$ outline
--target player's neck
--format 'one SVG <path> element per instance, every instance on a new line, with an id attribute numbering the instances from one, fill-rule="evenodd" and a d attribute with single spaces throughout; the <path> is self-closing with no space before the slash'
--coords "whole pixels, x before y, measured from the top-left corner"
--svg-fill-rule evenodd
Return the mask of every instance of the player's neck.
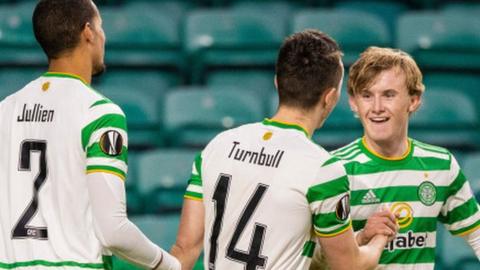
<path id="1" fill-rule="evenodd" d="M 288 108 L 282 105 L 278 110 L 276 114 L 271 118 L 272 120 L 287 123 L 294 124 L 304 128 L 310 138 L 313 134 L 313 133 L 317 127 L 317 122 L 315 118 L 310 115 L 311 113 L 306 112 L 296 109 L 292 108 Z"/>
<path id="2" fill-rule="evenodd" d="M 408 154 L 409 148 L 408 138 L 406 137 L 398 140 L 392 141 L 374 141 L 367 137 L 364 137 L 363 141 L 366 146 L 369 150 L 382 157 L 389 158 L 398 158 L 403 157 Z"/>
<path id="3" fill-rule="evenodd" d="M 89 84 L 91 83 L 92 73 L 92 67 L 91 63 L 88 58 L 78 53 L 73 52 L 73 53 L 66 55 L 56 59 L 49 59 L 49 65 L 48 72 L 56 72 L 67 73 L 72 74 L 78 76 L 83 79 L 83 81 Z"/>

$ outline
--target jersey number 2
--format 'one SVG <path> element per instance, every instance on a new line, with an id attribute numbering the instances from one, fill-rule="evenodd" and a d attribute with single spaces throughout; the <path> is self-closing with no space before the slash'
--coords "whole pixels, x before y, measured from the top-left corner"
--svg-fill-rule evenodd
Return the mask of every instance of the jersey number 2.
<path id="1" fill-rule="evenodd" d="M 268 186 L 263 184 L 259 184 L 254 193 L 248 202 L 238 222 L 231 240 L 227 248 L 227 258 L 244 264 L 246 270 L 254 270 L 260 268 L 265 268 L 267 257 L 260 255 L 264 237 L 266 230 L 266 225 L 255 223 L 255 227 L 248 251 L 242 251 L 235 248 L 246 226 L 258 205 L 268 188 Z M 210 239 L 209 270 L 214 270 L 218 246 L 218 239 L 222 225 L 223 218 L 225 211 L 228 193 L 231 180 L 231 175 L 221 174 L 218 181 L 212 198 L 215 204 L 215 218 Z"/>
<path id="2" fill-rule="evenodd" d="M 40 152 L 39 165 L 39 172 L 35 179 L 33 187 L 33 198 L 19 219 L 12 232 L 12 239 L 17 239 L 30 238 L 42 240 L 48 240 L 48 231 L 46 227 L 37 227 L 29 226 L 28 224 L 36 213 L 38 209 L 38 194 L 39 190 L 46 180 L 47 174 L 47 169 L 46 152 L 47 144 L 45 141 L 27 140 L 22 142 L 20 152 L 19 171 L 31 171 L 31 152 Z"/>

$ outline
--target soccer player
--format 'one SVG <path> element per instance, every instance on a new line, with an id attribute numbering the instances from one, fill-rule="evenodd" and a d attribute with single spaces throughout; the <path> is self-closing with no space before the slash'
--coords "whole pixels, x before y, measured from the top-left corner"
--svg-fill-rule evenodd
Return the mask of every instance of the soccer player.
<path id="1" fill-rule="evenodd" d="M 180 269 L 179 261 L 153 243 L 128 219 L 126 214 L 124 181 L 127 170 L 127 134 L 125 116 L 119 107 L 90 87 L 91 76 L 100 73 L 105 69 L 103 61 L 105 37 L 99 12 L 91 0 L 43 0 L 38 2 L 33 15 L 33 23 L 35 36 L 46 54 L 49 62 L 48 72 L 4 100 L 0 104 L 0 268 L 44 269 L 54 267 L 60 269 L 74 269 L 85 268 L 110 269 L 107 255 L 113 253 L 144 268 L 157 269 Z"/>
<path id="2" fill-rule="evenodd" d="M 314 30 L 307 30 L 288 37 L 280 48 L 276 68 L 276 79 L 280 104 L 277 112 L 272 118 L 256 123 L 248 124 L 223 132 L 211 141 L 195 159 L 192 176 L 187 187 L 179 232 L 172 253 L 181 261 L 183 269 L 191 269 L 203 246 L 205 269 L 308 269 L 317 236 L 326 252 L 329 264 L 335 269 L 367 269 L 375 266 L 381 251 L 387 242 L 387 237 L 380 234 L 374 237 L 369 244 L 359 248 L 355 242 L 349 216 L 349 191 L 347 178 L 343 166 L 324 149 L 312 142 L 310 138 L 315 129 L 320 127 L 336 104 L 339 97 L 343 72 L 341 53 L 337 44 L 325 34 Z"/>
<path id="3" fill-rule="evenodd" d="M 419 270 L 434 269 L 437 221 L 442 222 L 453 235 L 463 237 L 472 247 L 480 259 L 480 217 L 479 206 L 472 193 L 470 186 L 453 155 L 446 149 L 421 142 L 408 137 L 408 128 L 409 118 L 420 106 L 424 89 L 421 72 L 413 59 L 407 54 L 399 50 L 386 48 L 371 47 L 366 50 L 350 68 L 348 84 L 349 103 L 354 113 L 359 117 L 364 129 L 364 136 L 333 152 L 335 156 L 343 160 L 351 186 L 351 213 L 354 230 L 360 232 L 355 236 L 359 244 L 365 244 L 373 235 L 383 218 L 381 213 L 374 213 L 378 208 L 387 207 L 398 217 L 399 232 L 394 240 L 388 243 L 383 252 L 380 261 L 381 269 L 412 269 Z"/>

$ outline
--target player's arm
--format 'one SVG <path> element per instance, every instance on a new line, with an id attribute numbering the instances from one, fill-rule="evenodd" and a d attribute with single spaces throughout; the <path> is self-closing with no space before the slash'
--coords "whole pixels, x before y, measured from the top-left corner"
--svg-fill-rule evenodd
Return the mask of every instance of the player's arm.
<path id="1" fill-rule="evenodd" d="M 476 255 L 479 260 L 480 260 L 480 229 L 478 229 L 462 237 L 472 248 Z"/>
<path id="2" fill-rule="evenodd" d="M 176 242 L 171 251 L 172 255 L 178 258 L 182 265 L 182 270 L 187 270 L 192 269 L 199 256 L 203 246 L 204 227 L 205 211 L 203 203 L 203 194 L 201 173 L 202 161 L 202 155 L 198 153 L 192 166 L 192 172 L 186 192 L 183 206 L 179 230 Z"/>
<path id="3" fill-rule="evenodd" d="M 195 200 L 186 198 L 184 201 L 179 230 L 176 242 L 170 252 L 181 262 L 182 269 L 192 269 L 196 262 L 201 252 L 203 246 L 204 226 L 204 207 L 202 202 Z"/>
<path id="4" fill-rule="evenodd" d="M 398 231 L 398 226 L 395 221 L 395 217 L 389 210 L 383 209 L 377 212 L 368 218 L 366 225 L 363 229 L 354 233 L 354 237 L 356 241 L 359 246 L 367 245 L 376 235 L 384 235 L 388 237 L 388 242 L 392 240 L 396 235 Z M 326 260 L 321 248 L 317 248 L 312 259 L 310 270 L 319 270 L 328 269 Z"/>
<path id="5" fill-rule="evenodd" d="M 115 175 L 107 173 L 99 173 L 94 173 L 88 174 L 87 179 L 89 193 L 93 216 L 93 221 L 96 235 L 104 247 L 108 249 L 117 256 L 145 268 L 152 269 L 179 270 L 180 266 L 178 260 L 153 243 L 128 219 L 126 211 L 125 187 L 122 179 Z"/>
<path id="6" fill-rule="evenodd" d="M 352 269 L 370 269 L 376 267 L 383 249 L 387 242 L 387 237 L 383 235 L 377 235 L 366 245 L 359 247 L 355 239 L 351 224 L 350 213 L 350 194 L 349 181 L 342 164 L 334 158 L 323 164 L 319 170 L 315 184 L 309 187 L 306 194 L 309 205 L 313 215 L 313 227 L 325 256 L 327 263 L 331 269 L 335 270 Z"/>
<path id="7" fill-rule="evenodd" d="M 93 223 L 96 235 L 104 247 L 120 257 L 145 268 L 166 269 L 180 269 L 180 264 L 175 258 L 150 241 L 127 217 L 124 181 L 127 173 L 128 138 L 125 115 L 118 106 L 105 99 L 96 102 L 89 107 L 81 133 L 81 141 L 86 157 L 86 165 L 87 183 L 93 218 Z"/>
<path id="8" fill-rule="evenodd" d="M 387 243 L 388 237 L 380 234 L 373 237 L 370 242 L 363 246 L 359 247 L 356 242 L 353 231 L 350 227 L 347 231 L 333 237 L 318 237 L 320 244 L 325 255 L 326 261 L 331 270 L 343 270 L 356 269 L 360 270 L 365 269 L 374 269 L 378 264 L 379 259 L 384 248 Z"/>
<path id="9" fill-rule="evenodd" d="M 474 196 L 471 188 L 465 176 L 461 170 L 455 158 L 451 155 L 451 166 L 450 170 L 451 174 L 451 183 L 448 188 L 447 194 L 448 196 L 445 200 L 438 218 L 446 227 L 452 235 L 463 237 L 472 248 L 480 261 L 480 207 Z"/>

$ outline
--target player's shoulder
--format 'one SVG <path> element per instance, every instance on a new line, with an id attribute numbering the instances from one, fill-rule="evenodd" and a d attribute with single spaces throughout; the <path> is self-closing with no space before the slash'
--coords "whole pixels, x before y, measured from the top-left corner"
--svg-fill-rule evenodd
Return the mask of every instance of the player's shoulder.
<path id="1" fill-rule="evenodd" d="M 337 159 L 340 160 L 345 163 L 348 162 L 355 160 L 360 156 L 362 156 L 363 153 L 361 145 L 360 146 L 362 138 L 359 138 L 344 146 L 334 150 L 330 152 L 331 155 Z"/>
<path id="2" fill-rule="evenodd" d="M 414 139 L 410 139 L 412 148 L 413 154 L 414 157 L 423 158 L 432 158 L 436 159 L 449 161 L 451 160 L 453 155 L 452 154 L 449 150 L 443 147 L 438 146 L 422 142 Z"/>

